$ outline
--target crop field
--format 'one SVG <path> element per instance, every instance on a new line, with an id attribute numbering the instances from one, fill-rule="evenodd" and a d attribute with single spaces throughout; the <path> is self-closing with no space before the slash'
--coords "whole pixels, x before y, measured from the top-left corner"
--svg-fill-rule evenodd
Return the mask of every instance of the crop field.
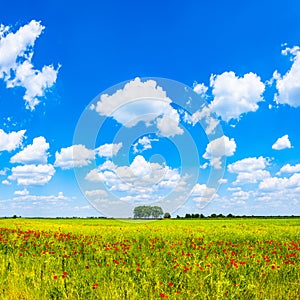
<path id="1" fill-rule="evenodd" d="M 300 299 L 300 219 L 277 219 L 167 220 L 143 222 L 94 219 L 37 220 L 32 219 L 0 219 L 0 299 Z"/>

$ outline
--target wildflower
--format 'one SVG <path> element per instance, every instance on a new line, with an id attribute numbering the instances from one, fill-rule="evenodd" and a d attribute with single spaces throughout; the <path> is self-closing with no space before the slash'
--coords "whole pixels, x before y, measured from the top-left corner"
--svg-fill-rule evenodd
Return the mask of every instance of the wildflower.
<path id="1" fill-rule="evenodd" d="M 59 276 L 55 275 L 54 274 L 53 279 L 57 280 L 55 279 L 58 279 L 58 277 Z"/>
<path id="2" fill-rule="evenodd" d="M 173 287 L 175 285 L 171 282 L 170 282 L 167 284 L 171 287 Z"/>
<path id="3" fill-rule="evenodd" d="M 97 288 L 99 285 L 98 283 L 94 283 L 92 286 L 93 289 Z"/>

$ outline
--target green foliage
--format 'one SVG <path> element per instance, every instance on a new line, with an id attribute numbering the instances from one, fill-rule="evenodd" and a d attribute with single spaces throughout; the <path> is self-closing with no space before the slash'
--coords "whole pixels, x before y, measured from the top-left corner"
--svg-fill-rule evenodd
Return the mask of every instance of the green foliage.
<path id="1" fill-rule="evenodd" d="M 134 218 L 149 218 L 151 217 L 157 219 L 162 217 L 163 215 L 163 211 L 161 207 L 157 206 L 138 206 L 134 208 Z"/>
<path id="2" fill-rule="evenodd" d="M 164 218 L 168 219 L 171 218 L 171 214 L 168 212 L 167 211 L 164 215 Z"/>

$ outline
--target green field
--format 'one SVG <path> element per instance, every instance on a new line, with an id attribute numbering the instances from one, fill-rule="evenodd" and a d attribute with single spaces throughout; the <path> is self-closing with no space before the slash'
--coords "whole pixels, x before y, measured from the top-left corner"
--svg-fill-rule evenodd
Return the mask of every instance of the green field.
<path id="1" fill-rule="evenodd" d="M 176 220 L 167 220 L 143 222 L 135 221 L 128 222 L 96 219 L 62 220 L 0 219 L 0 299 L 187 299 L 300 299 L 300 219 L 289 219 Z"/>

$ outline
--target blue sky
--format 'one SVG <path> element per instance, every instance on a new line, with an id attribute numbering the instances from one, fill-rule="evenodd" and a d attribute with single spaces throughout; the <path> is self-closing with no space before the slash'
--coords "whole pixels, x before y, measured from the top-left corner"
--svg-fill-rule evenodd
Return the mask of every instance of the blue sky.
<path id="1" fill-rule="evenodd" d="M 20 215 L 25 216 L 130 216 L 133 206 L 140 204 L 159 204 L 174 215 L 197 212 L 207 215 L 214 213 L 245 215 L 300 215 L 300 138 L 299 134 L 300 100 L 300 4 L 295 0 L 285 1 L 253 1 L 249 3 L 238 1 L 162 1 L 143 2 L 139 1 L 88 1 L 69 4 L 58 1 L 20 1 L 3 4 L 0 14 L 0 191 L 0 216 Z M 131 95 L 140 100 L 130 104 Z"/>

